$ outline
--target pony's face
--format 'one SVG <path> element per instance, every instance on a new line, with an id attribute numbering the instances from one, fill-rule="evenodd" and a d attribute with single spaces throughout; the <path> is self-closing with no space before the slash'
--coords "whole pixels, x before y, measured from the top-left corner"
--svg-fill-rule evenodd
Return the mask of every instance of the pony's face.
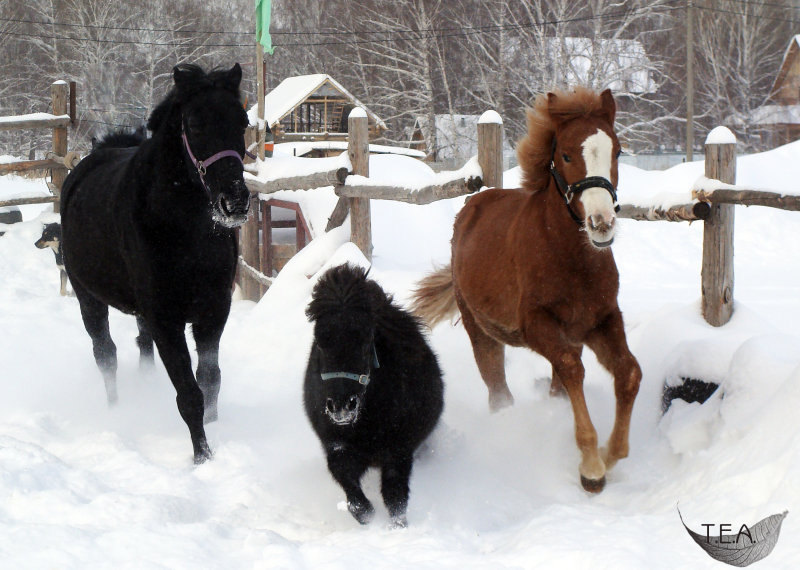
<path id="1" fill-rule="evenodd" d="M 613 242 L 616 230 L 615 198 L 612 193 L 618 183 L 618 157 L 620 153 L 620 145 L 613 128 L 615 105 L 610 91 L 606 90 L 601 94 L 603 110 L 589 118 L 583 117 L 557 124 L 555 138 L 556 142 L 553 159 L 555 167 L 569 186 L 586 179 L 603 179 L 611 184 L 612 190 L 599 185 L 595 186 L 591 184 L 570 196 L 570 206 L 584 224 L 585 231 L 592 245 L 599 249 L 607 247 Z"/>
<path id="2" fill-rule="evenodd" d="M 324 412 L 330 422 L 339 426 L 347 426 L 355 424 L 358 420 L 362 410 L 365 392 L 370 381 L 374 360 L 374 343 L 372 330 L 366 330 L 348 316 L 345 323 L 341 318 L 322 317 L 315 323 L 315 336 L 318 353 L 321 382 L 318 388 L 322 391 L 320 401 L 324 403 Z"/>
<path id="3" fill-rule="evenodd" d="M 219 152 L 232 151 L 242 158 L 245 152 L 244 134 L 248 119 L 240 101 L 238 88 L 241 78 L 241 68 L 236 63 L 231 70 L 213 73 L 199 79 L 194 72 L 175 68 L 174 75 L 176 87 L 181 103 L 181 119 L 183 132 L 186 138 L 185 162 L 193 177 L 199 177 L 211 203 L 213 220 L 227 227 L 235 227 L 245 222 L 249 206 L 249 192 L 244 182 L 242 161 L 230 154 L 201 167 L 193 163 L 189 153 L 198 161 L 208 161 Z"/>

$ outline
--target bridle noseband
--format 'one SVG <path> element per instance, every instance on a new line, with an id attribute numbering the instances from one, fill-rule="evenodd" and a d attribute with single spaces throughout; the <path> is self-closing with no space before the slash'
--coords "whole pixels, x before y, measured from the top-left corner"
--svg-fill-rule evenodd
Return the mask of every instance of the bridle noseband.
<path id="1" fill-rule="evenodd" d="M 571 203 L 572 199 L 577 195 L 588 189 L 597 187 L 602 188 L 608 191 L 612 198 L 615 212 L 620 212 L 620 207 L 615 188 L 611 181 L 604 177 L 598 176 L 587 177 L 569 185 L 564 178 L 557 170 L 555 164 L 556 140 L 554 136 L 552 146 L 552 154 L 549 169 L 557 188 L 564 199 L 572 219 L 582 227 L 585 221 L 579 217 L 572 208 Z"/>
<path id="2" fill-rule="evenodd" d="M 336 372 L 328 372 L 320 374 L 322 380 L 324 381 L 336 378 L 342 378 L 356 381 L 360 384 L 366 387 L 370 382 L 371 378 L 370 379 L 371 370 L 365 374 L 359 374 L 351 372 L 346 372 L 342 371 Z M 376 349 L 373 342 L 372 350 L 373 348 L 373 364 L 372 368 L 375 369 L 380 368 Z"/>
<path id="3" fill-rule="evenodd" d="M 195 156 L 190 147 L 183 122 L 181 120 L 181 137 L 185 148 L 192 163 L 196 169 L 202 185 L 210 200 L 211 200 L 211 193 L 205 181 L 205 175 L 207 171 L 207 167 L 221 159 L 227 157 L 232 157 L 237 159 L 244 168 L 243 158 L 237 151 L 229 149 L 218 152 L 204 160 L 198 160 Z M 256 159 L 254 155 L 245 150 L 245 154 L 251 158 Z"/>

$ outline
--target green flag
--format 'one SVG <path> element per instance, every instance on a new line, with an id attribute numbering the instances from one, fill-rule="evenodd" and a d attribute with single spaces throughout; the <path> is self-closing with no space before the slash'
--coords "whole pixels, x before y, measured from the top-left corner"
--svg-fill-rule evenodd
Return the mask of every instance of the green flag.
<path id="1" fill-rule="evenodd" d="M 271 18 L 271 0 L 255 0 L 256 18 L 256 39 L 263 47 L 266 53 L 272 54 L 274 50 L 271 41 L 269 30 Z"/>

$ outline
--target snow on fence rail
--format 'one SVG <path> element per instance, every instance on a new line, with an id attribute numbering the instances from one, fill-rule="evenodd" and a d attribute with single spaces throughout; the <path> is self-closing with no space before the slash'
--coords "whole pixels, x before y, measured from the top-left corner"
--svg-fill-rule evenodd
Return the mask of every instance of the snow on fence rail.
<path id="1" fill-rule="evenodd" d="M 502 122 L 495 112 L 486 112 L 478 124 L 478 157 L 468 162 L 461 170 L 440 174 L 437 183 L 423 188 L 410 188 L 376 185 L 369 181 L 366 119 L 357 115 L 349 117 L 348 154 L 349 164 L 326 172 L 272 179 L 266 182 L 252 179 L 246 181 L 254 193 L 269 193 L 281 190 L 311 189 L 322 186 L 333 186 L 340 199 L 329 221 L 327 231 L 342 224 L 350 212 L 352 241 L 371 259 L 371 231 L 369 215 L 369 199 L 381 199 L 423 204 L 476 192 L 482 187 L 502 187 Z M 704 221 L 703 258 L 701 276 L 702 311 L 706 321 L 715 326 L 721 326 L 730 320 L 733 308 L 733 204 L 757 205 L 800 211 L 800 196 L 787 196 L 779 193 L 744 189 L 735 186 L 735 137 L 716 128 L 706 141 L 705 177 L 696 183 L 690 202 L 663 209 L 622 204 L 618 217 L 646 221 Z M 240 262 L 240 281 L 246 297 L 258 299 L 272 282 L 272 278 L 263 274 L 259 262 L 259 233 L 270 229 L 258 226 L 257 216 L 247 221 L 251 228 L 240 233 L 242 255 Z"/>
<path id="2" fill-rule="evenodd" d="M 42 160 L 18 161 L 0 164 L 0 175 L 15 172 L 46 169 L 51 170 L 51 181 L 47 184 L 54 196 L 32 196 L 0 201 L 0 207 L 51 202 L 54 202 L 54 211 L 58 212 L 58 206 L 60 191 L 68 169 L 72 169 L 80 161 L 80 157 L 76 152 L 67 153 L 67 127 L 74 122 L 76 109 L 75 103 L 76 97 L 75 82 L 68 84 L 63 81 L 57 81 L 51 85 L 52 114 L 38 113 L 15 116 L 0 117 L 0 130 L 53 128 L 52 151 Z"/>

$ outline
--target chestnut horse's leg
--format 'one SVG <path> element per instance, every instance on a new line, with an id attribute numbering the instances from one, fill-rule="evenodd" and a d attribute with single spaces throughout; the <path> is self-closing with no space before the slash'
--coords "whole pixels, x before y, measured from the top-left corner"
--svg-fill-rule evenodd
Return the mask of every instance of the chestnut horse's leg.
<path id="1" fill-rule="evenodd" d="M 599 453 L 597 433 L 591 421 L 583 390 L 584 368 L 581 359 L 582 347 L 570 344 L 563 340 L 563 335 L 558 323 L 546 311 L 531 311 L 526 316 L 523 325 L 523 337 L 529 347 L 546 358 L 552 365 L 554 374 L 559 378 L 570 400 L 573 411 L 576 442 L 581 454 L 581 462 L 579 468 L 581 483 L 585 490 L 591 492 L 600 492 L 604 488 L 606 466 Z"/>
<path id="2" fill-rule="evenodd" d="M 599 361 L 614 377 L 616 404 L 616 413 L 614 426 L 606 447 L 601 452 L 606 465 L 609 469 L 620 459 L 628 456 L 629 446 L 629 431 L 633 404 L 638 391 L 642 373 L 637 361 L 630 351 L 626 339 L 621 313 L 618 309 L 591 333 L 586 343 L 595 353 Z"/>
<path id="3" fill-rule="evenodd" d="M 490 410 L 494 412 L 514 404 L 514 399 L 508 387 L 505 374 L 504 351 L 505 345 L 486 334 L 475 321 L 472 314 L 456 296 L 463 323 L 471 342 L 475 359 L 481 376 L 489 390 L 489 402 Z"/>

